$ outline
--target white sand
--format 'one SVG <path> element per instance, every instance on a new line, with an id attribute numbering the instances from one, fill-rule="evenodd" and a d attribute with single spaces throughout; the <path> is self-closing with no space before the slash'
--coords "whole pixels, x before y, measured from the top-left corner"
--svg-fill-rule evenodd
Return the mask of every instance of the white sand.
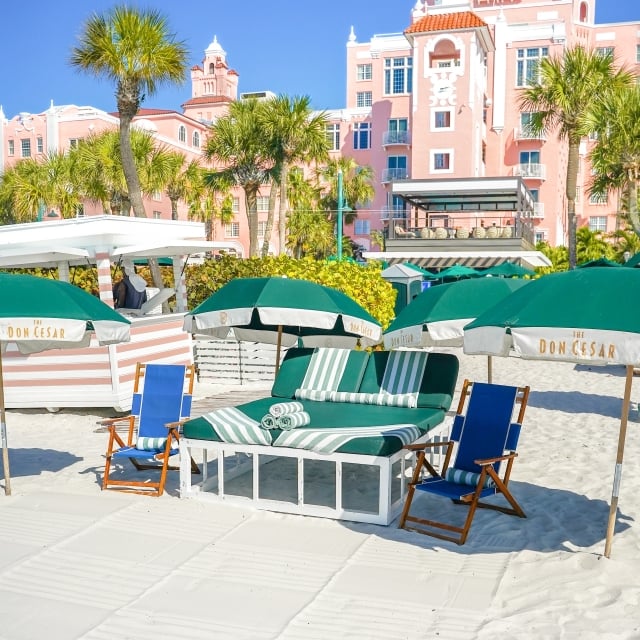
<path id="1" fill-rule="evenodd" d="M 495 358 L 494 383 L 530 384 L 532 391 L 510 488 L 529 516 L 525 520 L 489 511 L 479 511 L 464 547 L 389 527 L 342 522 L 179 500 L 177 474 L 172 472 L 167 493 L 159 499 L 100 490 L 107 434 L 96 432 L 96 421 L 112 413 L 108 410 L 64 410 L 56 414 L 35 410 L 11 410 L 7 413 L 13 496 L 0 495 L 0 640 L 147 639 L 392 639 L 640 638 L 640 440 L 637 404 L 640 393 L 640 379 L 635 378 L 616 531 L 611 560 L 602 557 L 612 483 L 624 381 L 623 367 L 593 368 Z M 461 356 L 460 387 L 464 378 L 486 380 L 486 357 Z M 465 510 L 421 495 L 415 504 L 458 514 Z M 222 391 L 222 387 L 199 385 L 199 397 Z"/>

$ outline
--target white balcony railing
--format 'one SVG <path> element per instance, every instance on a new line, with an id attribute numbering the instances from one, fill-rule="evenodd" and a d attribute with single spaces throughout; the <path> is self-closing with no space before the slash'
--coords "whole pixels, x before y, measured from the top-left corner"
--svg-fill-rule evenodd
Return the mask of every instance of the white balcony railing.
<path id="1" fill-rule="evenodd" d="M 518 164 L 514 166 L 513 175 L 516 176 L 520 176 L 526 178 L 534 178 L 544 180 L 546 179 L 546 165 L 534 163 L 527 163 L 523 164 Z"/>
<path id="2" fill-rule="evenodd" d="M 544 203 L 536 202 L 535 202 L 533 206 L 533 218 L 542 219 L 544 218 Z"/>
<path id="3" fill-rule="evenodd" d="M 381 220 L 384 221 L 391 219 L 402 219 L 406 218 L 406 211 L 403 205 L 387 205 L 389 206 L 384 206 L 381 212 Z"/>
<path id="4" fill-rule="evenodd" d="M 387 131 L 383 133 L 383 146 L 396 145 L 410 145 L 410 135 L 408 131 Z"/>
<path id="5" fill-rule="evenodd" d="M 383 183 L 387 183 L 393 180 L 399 180 L 408 179 L 409 173 L 407 168 L 388 168 L 383 170 L 381 180 Z"/>
<path id="6" fill-rule="evenodd" d="M 526 127 L 519 128 L 514 128 L 514 140 L 539 140 L 543 141 L 546 140 L 546 136 L 544 132 L 536 133 L 532 132 L 530 128 Z"/>

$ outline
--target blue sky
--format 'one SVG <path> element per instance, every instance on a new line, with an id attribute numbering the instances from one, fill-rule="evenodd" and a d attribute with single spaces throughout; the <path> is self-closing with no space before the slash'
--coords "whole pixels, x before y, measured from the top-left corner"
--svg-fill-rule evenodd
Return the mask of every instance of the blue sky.
<path id="1" fill-rule="evenodd" d="M 240 92 L 265 90 L 292 95 L 309 95 L 314 109 L 342 108 L 345 103 L 345 47 L 352 24 L 359 42 L 366 42 L 375 34 L 401 32 L 407 27 L 414 0 L 324 0 L 317 2 L 306 0 L 154 0 L 147 2 L 131 0 L 128 4 L 145 8 L 153 7 L 165 15 L 178 39 L 185 41 L 190 51 L 189 66 L 201 63 L 206 48 L 215 35 L 227 53 L 227 62 L 240 74 L 239 87 Z M 3 24 L 0 36 L 0 103 L 7 118 L 23 111 L 35 113 L 45 110 L 53 99 L 54 104 L 90 105 L 109 111 L 115 110 L 113 87 L 108 81 L 98 81 L 71 68 L 67 60 L 83 25 L 92 12 L 102 13 L 115 5 L 114 0 L 64 0 L 55 3 L 50 0 L 33 0 L 25 4 L 21 0 L 2 3 Z M 599 0 L 595 19 L 599 23 L 640 20 L 640 2 L 636 0 Z M 188 78 L 182 87 L 165 87 L 145 101 L 142 106 L 180 110 L 180 104 L 191 96 Z"/>

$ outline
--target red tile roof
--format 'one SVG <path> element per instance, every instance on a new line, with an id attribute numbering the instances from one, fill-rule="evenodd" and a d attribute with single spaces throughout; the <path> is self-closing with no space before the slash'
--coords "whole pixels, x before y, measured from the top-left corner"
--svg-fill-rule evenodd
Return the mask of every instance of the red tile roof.
<path id="1" fill-rule="evenodd" d="M 234 101 L 230 98 L 225 96 L 202 96 L 198 97 L 192 98 L 186 101 L 182 106 L 187 105 L 209 104 L 230 102 Z"/>
<path id="2" fill-rule="evenodd" d="M 422 17 L 405 30 L 405 33 L 418 33 L 448 31 L 482 27 L 488 27 L 484 21 L 471 11 L 460 12 L 444 14 L 430 15 Z"/>

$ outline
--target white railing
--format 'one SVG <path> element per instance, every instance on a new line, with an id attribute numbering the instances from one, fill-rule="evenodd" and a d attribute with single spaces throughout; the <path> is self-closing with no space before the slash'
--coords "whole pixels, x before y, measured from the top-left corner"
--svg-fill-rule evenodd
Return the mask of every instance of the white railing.
<path id="1" fill-rule="evenodd" d="M 514 166 L 513 175 L 516 176 L 521 176 L 525 178 L 531 178 L 546 179 L 546 165 L 534 163 L 525 163 L 523 164 L 518 164 Z"/>
<path id="2" fill-rule="evenodd" d="M 408 145 L 410 142 L 410 135 L 408 131 L 387 131 L 383 133 L 383 145 Z"/>
<path id="3" fill-rule="evenodd" d="M 395 219 L 404 219 L 406 216 L 406 210 L 400 205 L 387 205 L 389 206 L 384 206 L 381 212 L 381 221 L 389 220 L 390 218 Z"/>
<path id="4" fill-rule="evenodd" d="M 389 182 L 393 180 L 400 180 L 409 178 L 409 173 L 407 168 L 388 168 L 383 170 L 382 175 L 381 181 L 384 183 Z"/>
<path id="5" fill-rule="evenodd" d="M 514 128 L 514 140 L 546 140 L 546 136 L 544 132 L 534 133 L 530 128 L 526 127 L 519 128 Z"/>
<path id="6" fill-rule="evenodd" d="M 533 206 L 533 216 L 534 218 L 543 219 L 544 217 L 544 203 L 536 202 L 535 202 Z"/>

